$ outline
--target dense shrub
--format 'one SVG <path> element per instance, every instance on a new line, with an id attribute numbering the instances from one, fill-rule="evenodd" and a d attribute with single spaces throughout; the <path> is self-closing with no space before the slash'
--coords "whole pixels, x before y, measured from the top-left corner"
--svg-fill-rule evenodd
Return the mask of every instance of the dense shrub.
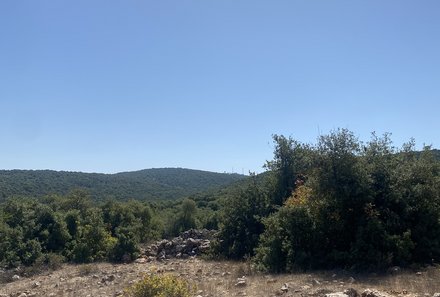
<path id="1" fill-rule="evenodd" d="M 357 269 L 382 269 L 394 265 L 407 265 L 411 263 L 429 263 L 440 261 L 440 165 L 438 159 L 434 158 L 429 147 L 420 152 L 414 151 L 414 143 L 407 144 L 399 151 L 393 147 L 388 134 L 378 137 L 373 134 L 372 140 L 365 144 L 359 142 L 348 130 L 339 130 L 320 138 L 318 143 L 308 155 L 313 157 L 309 167 L 303 167 L 300 175 L 294 175 L 295 169 L 290 171 L 290 180 L 296 180 L 294 188 L 291 183 L 286 185 L 290 195 L 279 210 L 264 220 L 265 230 L 260 239 L 255 260 L 261 268 L 273 271 L 290 271 L 299 269 L 330 267 L 343 267 Z M 298 147 L 293 141 L 290 145 Z M 283 176 L 282 181 L 289 179 Z"/>
<path id="2" fill-rule="evenodd" d="M 263 219 L 270 213 L 269 202 L 269 197 L 266 189 L 261 185 L 257 183 L 254 177 L 252 182 L 245 188 L 241 190 L 235 195 L 231 197 L 225 202 L 222 223 L 219 236 L 220 240 L 217 244 L 215 248 L 218 254 L 239 260 L 245 256 L 253 255 L 255 247 L 257 246 L 259 237 L 264 230 Z"/>

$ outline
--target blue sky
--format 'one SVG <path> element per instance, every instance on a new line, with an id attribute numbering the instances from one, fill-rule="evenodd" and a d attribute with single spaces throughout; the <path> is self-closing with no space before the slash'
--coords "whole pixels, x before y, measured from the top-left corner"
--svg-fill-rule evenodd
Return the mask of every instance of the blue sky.
<path id="1" fill-rule="evenodd" d="M 0 169 L 47 169 L 110 173 L 156 167 L 183 167 L 222 172 L 263 171 L 261 167 L 272 155 L 271 134 L 284 134 L 305 142 L 315 142 L 318 135 L 339 127 L 351 129 L 361 140 L 368 140 L 371 131 L 392 133 L 395 144 L 399 146 L 413 136 L 419 145 L 425 143 L 440 147 L 440 1 L 373 0 L 365 1 L 292 0 L 286 1 L 231 0 L 89 1 L 30 1 L 2 0 L 0 6 Z"/>

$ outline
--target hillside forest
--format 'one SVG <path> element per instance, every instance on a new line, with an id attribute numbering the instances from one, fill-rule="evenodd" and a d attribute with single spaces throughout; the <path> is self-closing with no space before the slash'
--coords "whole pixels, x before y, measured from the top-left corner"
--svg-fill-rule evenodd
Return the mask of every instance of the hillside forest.
<path id="1" fill-rule="evenodd" d="M 60 262 L 128 261 L 136 259 L 141 244 L 176 235 L 185 230 L 193 228 L 218 229 L 217 238 L 207 258 L 251 259 L 255 266 L 262 271 L 279 272 L 327 268 L 345 268 L 357 270 L 385 269 L 395 265 L 431 264 L 440 262 L 440 152 L 427 145 L 420 151 L 413 140 L 398 148 L 393 145 L 390 134 L 378 135 L 373 133 L 369 141 L 363 143 L 349 130 L 339 129 L 319 137 L 315 144 L 303 143 L 281 135 L 273 135 L 274 150 L 273 159 L 265 163 L 266 173 L 215 182 L 217 187 L 204 188 L 197 185 L 192 193 L 182 189 L 183 196 L 169 193 L 166 200 L 162 194 L 123 196 L 123 190 L 112 196 L 107 189 L 99 192 L 91 178 L 88 187 L 70 188 L 56 178 L 57 185 L 50 185 L 50 179 L 46 179 L 44 186 L 24 190 L 1 174 L 0 233 L 0 264 L 5 268 L 42 264 L 49 265 Z M 120 180 L 120 187 L 126 189 L 129 185 Z M 45 192 L 47 187 L 62 190 Z M 37 172 L 32 172 L 36 180 L 40 178 Z"/>

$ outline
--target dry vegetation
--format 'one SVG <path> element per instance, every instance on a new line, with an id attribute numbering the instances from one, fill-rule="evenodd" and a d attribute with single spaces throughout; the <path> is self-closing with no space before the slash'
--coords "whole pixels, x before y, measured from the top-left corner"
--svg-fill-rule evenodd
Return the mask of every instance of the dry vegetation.
<path id="1" fill-rule="evenodd" d="M 411 270 L 381 275 L 372 274 L 356 275 L 343 271 L 332 271 L 275 275 L 253 274 L 249 263 L 225 262 L 214 262 L 197 259 L 173 260 L 161 262 L 138 263 L 114 265 L 107 263 L 101 263 L 90 265 L 67 265 L 56 271 L 48 272 L 32 277 L 23 277 L 16 281 L 2 284 L 0 288 L 0 296 L 76 296 L 124 296 L 124 289 L 139 280 L 147 273 L 173 273 L 187 280 L 198 287 L 196 295 L 204 296 L 275 296 L 279 295 L 288 296 L 322 296 L 327 293 L 343 291 L 348 288 L 353 288 L 360 292 L 368 288 L 383 291 L 395 296 L 431 296 L 435 293 L 440 291 L 440 267 L 430 267 L 417 273 Z M 238 277 L 246 276 L 246 286 L 236 286 Z M 282 294 L 281 288 L 286 283 L 289 291 Z"/>

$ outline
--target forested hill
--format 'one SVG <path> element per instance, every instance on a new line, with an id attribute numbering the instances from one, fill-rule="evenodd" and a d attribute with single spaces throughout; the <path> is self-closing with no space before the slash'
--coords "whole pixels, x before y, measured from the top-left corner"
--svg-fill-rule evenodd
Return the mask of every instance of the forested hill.
<path id="1" fill-rule="evenodd" d="M 51 193 L 65 194 L 74 189 L 80 188 L 88 190 L 94 200 L 101 200 L 107 198 L 113 198 L 118 200 L 137 199 L 144 200 L 167 199 L 176 199 L 185 197 L 199 192 L 222 187 L 246 177 L 238 174 L 218 173 L 196 170 L 177 168 L 159 168 L 113 174 L 87 173 L 44 170 L 0 170 L 0 201 L 12 196 L 25 196 L 40 197 Z"/>

